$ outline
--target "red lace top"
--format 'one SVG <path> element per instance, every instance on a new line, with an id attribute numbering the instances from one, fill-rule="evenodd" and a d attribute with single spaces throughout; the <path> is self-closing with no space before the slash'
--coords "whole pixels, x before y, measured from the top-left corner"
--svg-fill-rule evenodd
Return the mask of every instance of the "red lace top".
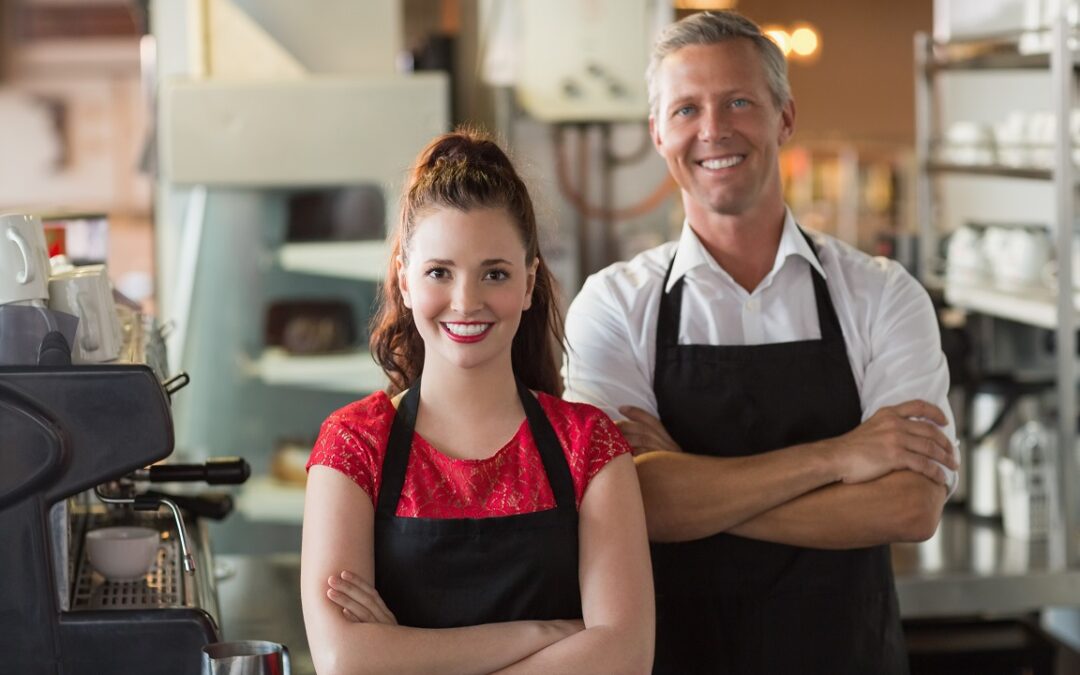
<path id="1" fill-rule="evenodd" d="M 540 456 L 527 422 L 523 421 L 513 438 L 491 457 L 477 460 L 452 458 L 439 452 L 419 435 L 415 434 L 397 512 L 400 517 L 449 518 L 478 518 L 519 514 L 554 508 L 555 502 Z M 354 481 L 377 504 L 382 467 L 395 410 L 389 397 L 382 391 L 335 411 L 324 422 L 306 467 L 324 465 L 339 471 Z M 612 421 L 600 410 L 588 404 L 569 402 L 541 393 L 538 398 L 564 450 L 572 477 L 578 507 L 589 481 L 613 458 L 631 450 Z"/>

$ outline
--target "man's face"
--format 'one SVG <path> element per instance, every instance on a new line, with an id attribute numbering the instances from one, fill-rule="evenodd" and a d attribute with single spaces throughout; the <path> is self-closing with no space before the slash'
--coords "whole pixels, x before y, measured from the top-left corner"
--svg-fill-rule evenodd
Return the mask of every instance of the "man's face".
<path id="1" fill-rule="evenodd" d="M 760 205 L 769 207 L 782 203 L 778 161 L 779 148 L 793 133 L 794 107 L 791 101 L 778 110 L 771 96 L 764 65 L 753 43 L 747 39 L 735 38 L 718 44 L 686 46 L 668 55 L 661 64 L 657 76 L 657 108 L 650 118 L 650 129 L 655 147 L 667 163 L 670 172 L 683 191 L 685 208 L 690 222 L 700 222 L 707 214 L 741 215 Z"/>

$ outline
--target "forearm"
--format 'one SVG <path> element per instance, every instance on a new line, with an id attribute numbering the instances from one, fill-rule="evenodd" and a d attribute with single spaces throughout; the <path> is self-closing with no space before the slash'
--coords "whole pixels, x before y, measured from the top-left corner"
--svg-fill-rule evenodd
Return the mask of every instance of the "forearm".
<path id="1" fill-rule="evenodd" d="M 553 672 L 572 672 L 624 674 L 648 674 L 652 666 L 651 636 L 638 636 L 635 631 L 609 626 L 596 626 L 559 641 L 504 669 L 497 671 L 499 675 L 548 675 Z"/>
<path id="2" fill-rule="evenodd" d="M 944 486 L 912 471 L 896 471 L 873 481 L 856 484 L 833 484 L 789 501 L 730 528 L 728 532 L 745 537 L 799 546 L 829 549 L 845 549 L 908 541 L 922 541 L 930 537 L 936 529 L 947 493 Z"/>
<path id="3" fill-rule="evenodd" d="M 635 460 L 644 501 L 650 540 L 663 542 L 692 540 L 722 532 L 796 498 L 836 481 L 837 477 L 817 444 L 808 444 L 745 457 L 713 457 L 683 453 L 655 452 L 639 455 Z"/>
<path id="4" fill-rule="evenodd" d="M 320 675 L 404 674 L 408 673 L 487 674 L 518 662 L 558 641 L 567 633 L 557 629 L 551 622 L 521 621 L 444 629 L 423 629 L 381 624 L 353 623 L 341 627 L 337 634 L 322 645 L 312 645 L 313 660 Z"/>

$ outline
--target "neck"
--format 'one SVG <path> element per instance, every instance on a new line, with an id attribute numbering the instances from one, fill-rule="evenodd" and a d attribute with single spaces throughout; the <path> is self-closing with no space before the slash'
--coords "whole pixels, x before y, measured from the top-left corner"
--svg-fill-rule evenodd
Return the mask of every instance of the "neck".
<path id="1" fill-rule="evenodd" d="M 509 351 L 504 359 L 498 359 L 482 367 L 466 369 L 437 359 L 426 358 L 421 383 L 421 401 L 422 419 L 443 424 L 454 420 L 455 424 L 465 423 L 469 424 L 480 423 L 504 416 L 519 418 L 523 412 L 518 396 Z"/>
<path id="2" fill-rule="evenodd" d="M 761 205 L 741 214 L 722 214 L 703 209 L 684 192 L 684 205 L 686 209 L 688 223 L 707 251 L 721 267 L 731 275 L 734 281 L 749 292 L 753 292 L 773 268 L 783 230 L 785 215 L 785 209 L 782 201 L 777 200 L 775 204 Z"/>

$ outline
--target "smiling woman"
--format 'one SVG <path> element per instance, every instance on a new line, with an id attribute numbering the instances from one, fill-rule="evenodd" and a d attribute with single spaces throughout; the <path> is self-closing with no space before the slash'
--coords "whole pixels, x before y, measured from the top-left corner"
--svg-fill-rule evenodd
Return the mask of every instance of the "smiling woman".
<path id="1" fill-rule="evenodd" d="M 529 191 L 498 145 L 475 132 L 458 132 L 437 138 L 420 154 L 402 200 L 402 214 L 392 245 L 392 261 L 372 333 L 372 351 L 392 382 L 390 394 L 380 392 L 335 411 L 325 422 L 310 459 L 304 521 L 301 586 L 306 628 L 318 673 L 407 672 L 535 672 L 540 670 L 645 673 L 651 667 L 654 635 L 653 592 L 641 497 L 627 444 L 610 419 L 591 405 L 563 402 L 553 346 L 562 337 L 552 279 L 541 254 Z"/>

